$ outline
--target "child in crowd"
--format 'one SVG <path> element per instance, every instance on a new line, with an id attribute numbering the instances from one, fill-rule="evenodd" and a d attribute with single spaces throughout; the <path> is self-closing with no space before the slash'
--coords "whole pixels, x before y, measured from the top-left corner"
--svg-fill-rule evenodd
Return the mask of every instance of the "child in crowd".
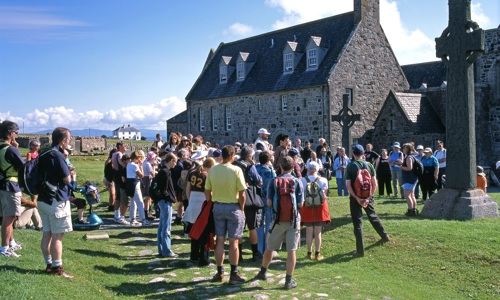
<path id="1" fill-rule="evenodd" d="M 145 158 L 145 153 L 141 150 L 137 150 L 139 151 L 134 151 L 131 155 L 131 161 L 127 164 L 126 171 L 126 192 L 127 196 L 131 197 L 130 204 L 130 225 L 133 226 L 141 226 L 141 225 L 147 226 L 151 225 L 149 221 L 146 218 L 144 210 L 144 204 L 140 185 L 141 185 L 140 180 L 144 177 L 143 166 L 143 162 Z M 141 224 L 136 218 L 137 209 L 139 216 L 143 223 Z"/>
<path id="2" fill-rule="evenodd" d="M 477 188 L 483 190 L 486 194 L 487 186 L 487 180 L 485 172 L 484 174 L 484 170 L 481 166 L 477 166 L 476 171 L 477 169 Z"/>
<path id="3" fill-rule="evenodd" d="M 29 143 L 29 151 L 26 156 L 26 161 L 29 161 L 37 158 L 39 154 L 38 152 L 40 148 L 40 142 L 37 140 L 31 140 Z"/>

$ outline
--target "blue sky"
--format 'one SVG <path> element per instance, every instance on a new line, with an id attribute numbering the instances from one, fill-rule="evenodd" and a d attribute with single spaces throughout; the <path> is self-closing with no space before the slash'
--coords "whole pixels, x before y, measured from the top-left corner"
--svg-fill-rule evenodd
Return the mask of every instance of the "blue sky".
<path id="1" fill-rule="evenodd" d="M 113 129 L 123 124 L 131 124 L 137 128 L 163 129 L 166 120 L 185 109 L 185 97 L 196 80 L 211 48 L 216 48 L 222 42 L 230 42 L 254 35 L 353 10 L 353 0 L 227 0 L 209 1 L 203 0 L 181 1 L 155 0 L 75 0 L 71 1 L 39 0 L 0 0 L 0 120 L 14 120 L 28 132 L 51 129 L 57 126 L 65 126 L 72 129 L 95 128 L 100 129 Z M 434 38 L 439 36 L 448 23 L 448 0 L 380 0 L 382 25 L 400 63 L 407 64 L 435 60 Z M 484 29 L 497 28 L 500 22 L 500 4 L 498 0 L 472 0 L 472 18 Z"/>

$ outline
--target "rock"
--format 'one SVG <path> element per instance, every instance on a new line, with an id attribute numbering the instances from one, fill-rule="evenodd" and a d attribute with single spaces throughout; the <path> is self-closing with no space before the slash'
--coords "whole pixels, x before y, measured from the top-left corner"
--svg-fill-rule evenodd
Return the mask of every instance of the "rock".
<path id="1" fill-rule="evenodd" d="M 141 250 L 140 252 L 139 250 L 139 255 L 142 256 L 148 256 L 153 254 L 153 251 L 151 250 Z"/>
<path id="2" fill-rule="evenodd" d="M 149 283 L 156 283 L 166 281 L 166 279 L 162 277 L 159 277 L 155 278 L 149 281 Z"/>

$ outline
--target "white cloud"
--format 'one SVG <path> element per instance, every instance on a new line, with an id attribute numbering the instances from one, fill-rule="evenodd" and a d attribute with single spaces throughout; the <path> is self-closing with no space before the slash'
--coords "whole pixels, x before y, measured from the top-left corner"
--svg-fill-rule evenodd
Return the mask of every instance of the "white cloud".
<path id="1" fill-rule="evenodd" d="M 253 28 L 251 26 L 237 22 L 229 26 L 229 28 L 223 31 L 224 36 L 237 37 L 247 37 L 253 34 L 254 32 Z"/>
<path id="2" fill-rule="evenodd" d="M 472 3 L 471 6 L 471 18 L 474 22 L 478 23 L 481 28 L 486 29 L 492 28 L 494 24 L 491 24 L 491 22 L 489 18 L 484 12 L 481 6 L 481 3 Z"/>
<path id="3" fill-rule="evenodd" d="M 23 117 L 11 115 L 10 112 L 4 113 L 0 113 L 0 120 L 10 120 L 16 122 L 20 127 L 24 126 L 27 133 L 48 129 L 52 129 L 59 126 L 75 129 L 90 128 L 112 130 L 124 124 L 130 124 L 137 128 L 148 129 L 160 129 L 164 128 L 166 120 L 185 110 L 186 108 L 185 102 L 175 97 L 170 97 L 149 105 L 123 107 L 117 110 L 112 110 L 105 112 L 100 112 L 96 110 L 81 112 L 77 112 L 71 108 L 67 108 L 63 106 L 51 107 L 41 110 L 36 109 Z"/>

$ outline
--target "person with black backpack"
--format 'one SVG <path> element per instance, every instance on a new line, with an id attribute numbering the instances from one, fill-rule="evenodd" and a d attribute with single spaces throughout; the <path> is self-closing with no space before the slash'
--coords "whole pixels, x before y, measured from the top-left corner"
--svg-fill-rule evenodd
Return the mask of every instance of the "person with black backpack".
<path id="1" fill-rule="evenodd" d="M 3 121 L 0 126 L 0 169 L 1 173 L 0 177 L 0 211 L 2 218 L 1 239 L 0 256 L 19 257 L 19 255 L 14 251 L 22 249 L 21 245 L 17 244 L 14 239 L 13 230 L 13 225 L 16 218 L 20 216 L 21 200 L 22 193 L 18 183 L 18 171 L 23 167 L 24 161 L 18 149 L 18 144 L 15 139 L 18 133 L 19 127 L 16 123 L 9 121 Z"/>
<path id="2" fill-rule="evenodd" d="M 405 215 L 408 216 L 415 216 L 418 214 L 417 203 L 415 196 L 414 190 L 418 180 L 417 176 L 414 174 L 413 170 L 417 163 L 417 159 L 414 155 L 415 151 L 412 143 L 405 143 L 402 148 L 402 151 L 405 157 L 401 166 L 402 174 L 402 185 L 404 193 L 404 198 L 407 200 L 408 210 Z"/>
<path id="3" fill-rule="evenodd" d="M 365 252 L 362 219 L 362 208 L 365 211 L 371 224 L 382 239 L 383 242 L 389 242 L 390 239 L 380 219 L 376 213 L 374 207 L 374 203 L 373 194 L 377 186 L 377 182 L 374 167 L 363 159 L 364 149 L 361 145 L 358 144 L 353 146 L 352 151 L 354 159 L 347 166 L 345 175 L 346 183 L 349 193 L 351 218 L 352 218 L 354 229 L 354 233 L 356 240 L 356 250 L 353 254 L 354 257 L 363 257 Z M 364 171 L 368 171 L 370 176 L 369 181 L 369 191 L 367 197 L 361 196 L 359 190 L 355 185 L 359 183 L 360 174 Z"/>

